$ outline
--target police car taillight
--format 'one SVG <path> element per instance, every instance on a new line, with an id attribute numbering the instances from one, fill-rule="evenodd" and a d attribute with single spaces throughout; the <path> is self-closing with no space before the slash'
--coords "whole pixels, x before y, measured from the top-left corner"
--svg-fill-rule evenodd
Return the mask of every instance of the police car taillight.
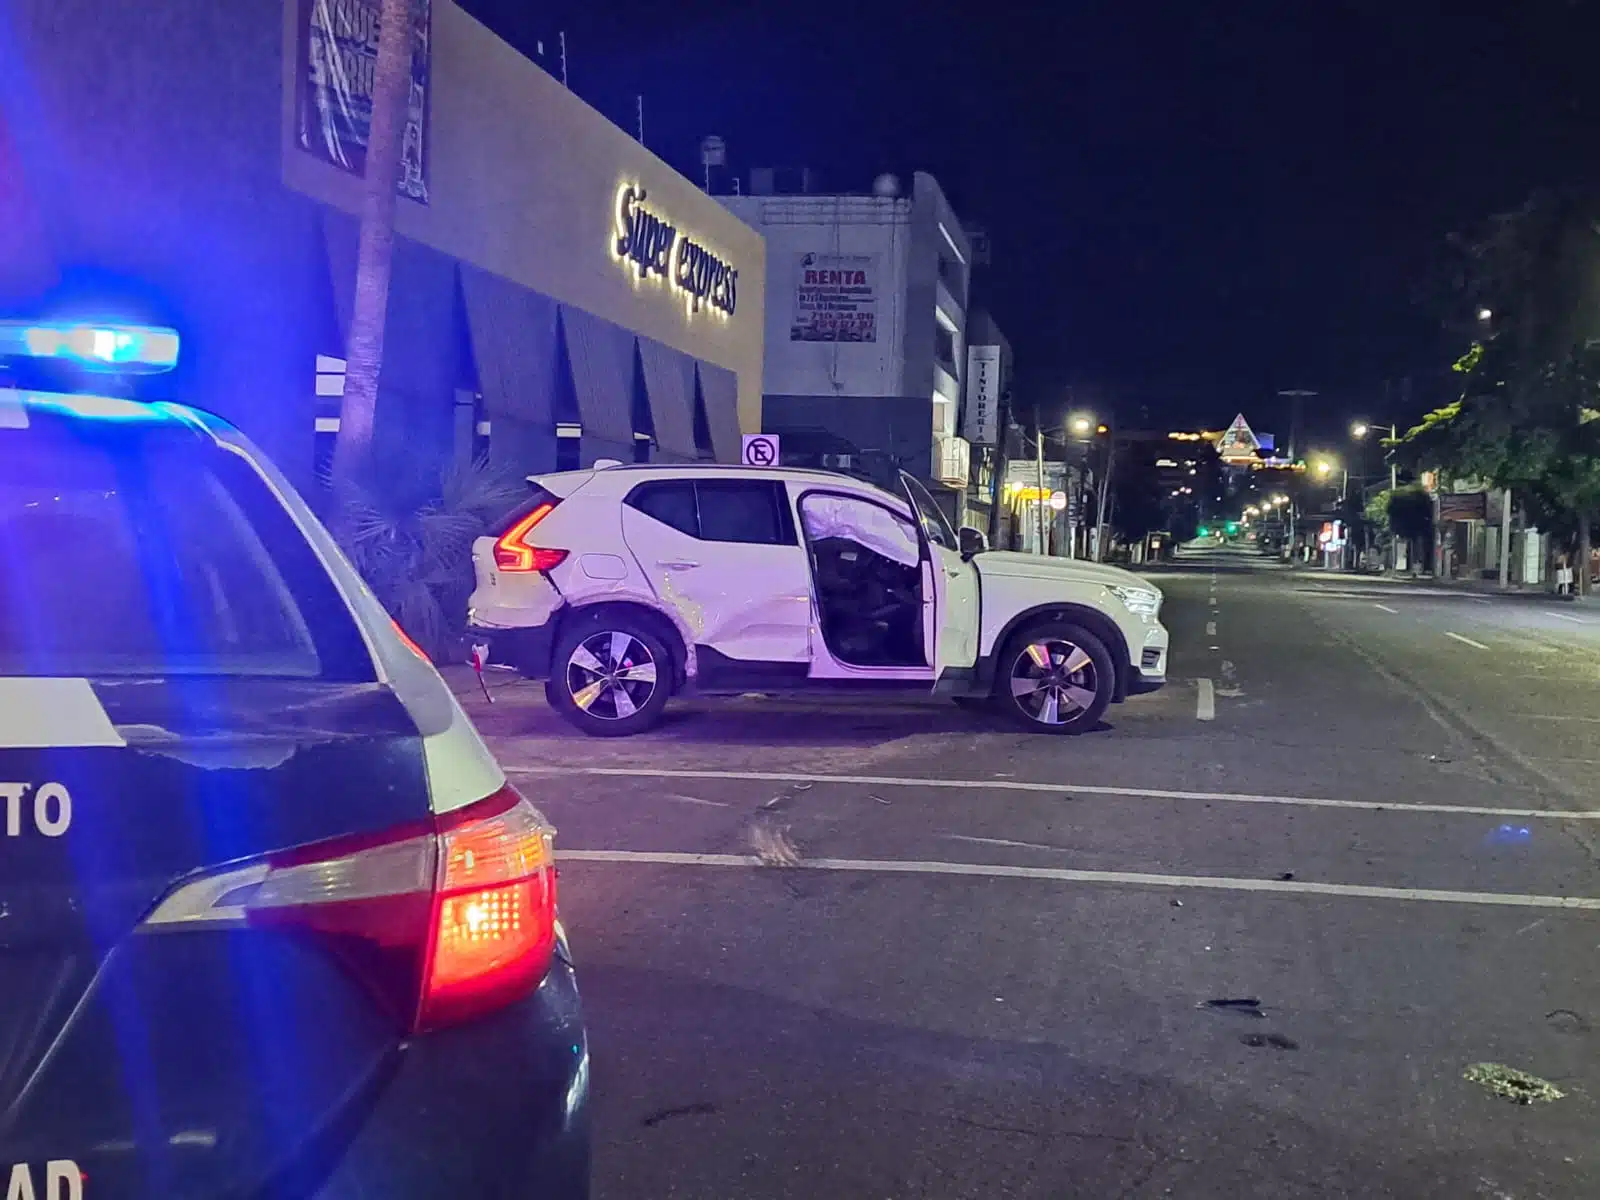
<path id="1" fill-rule="evenodd" d="M 485 800 L 455 812 L 375 836 L 361 835 L 303 847 L 252 866 L 190 883 L 169 896 L 145 923 L 151 929 L 237 923 L 310 935 L 337 957 L 410 1032 L 466 1022 L 526 996 L 541 982 L 551 965 L 556 945 L 556 880 L 552 831 L 534 807 L 508 785 Z"/>

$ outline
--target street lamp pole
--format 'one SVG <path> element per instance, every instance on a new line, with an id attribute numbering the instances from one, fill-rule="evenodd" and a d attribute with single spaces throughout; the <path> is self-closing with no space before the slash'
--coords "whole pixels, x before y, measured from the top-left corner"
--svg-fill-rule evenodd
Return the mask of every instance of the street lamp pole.
<path id="1" fill-rule="evenodd" d="M 1035 432 L 1037 479 L 1036 513 L 1037 517 L 1038 551 L 1042 556 L 1048 553 L 1046 541 L 1045 504 L 1045 483 L 1043 449 L 1043 431 L 1039 405 L 1035 403 Z"/>

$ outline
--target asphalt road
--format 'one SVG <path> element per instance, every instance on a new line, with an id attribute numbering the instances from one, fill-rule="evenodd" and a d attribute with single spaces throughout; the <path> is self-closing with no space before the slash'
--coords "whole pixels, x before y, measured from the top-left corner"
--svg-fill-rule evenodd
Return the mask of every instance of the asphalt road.
<path id="1" fill-rule="evenodd" d="M 656 735 L 617 743 L 577 737 L 517 683 L 473 708 L 514 777 L 558 824 L 563 911 L 578 955 L 593 1040 L 598 1195 L 605 1198 L 1204 1197 L 1591 1198 L 1600 1194 L 1600 877 L 1600 609 L 1289 571 L 1239 553 L 1194 554 L 1160 577 L 1175 645 L 1170 687 L 1112 710 L 1106 729 L 1072 740 L 1027 735 L 949 705 L 832 709 L 757 700 L 687 707 Z M 1464 1076 L 1477 1062 L 1517 1067 L 1554 1085 L 1561 1099 L 1519 1106 Z"/>

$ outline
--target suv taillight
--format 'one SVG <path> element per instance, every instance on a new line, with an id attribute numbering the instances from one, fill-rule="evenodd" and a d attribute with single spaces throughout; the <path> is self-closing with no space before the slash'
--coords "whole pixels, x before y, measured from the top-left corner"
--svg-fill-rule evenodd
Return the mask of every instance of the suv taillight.
<path id="1" fill-rule="evenodd" d="M 236 921 L 310 935 L 339 959 L 386 1006 L 406 1031 L 424 1031 L 464 1022 L 514 1002 L 536 988 L 550 968 L 556 945 L 556 881 L 552 830 L 530 803 L 508 784 L 490 797 L 456 812 L 374 836 L 363 835 L 314 844 L 268 859 L 266 863 L 195 881 L 168 896 L 145 924 L 154 928 Z"/>
<path id="2" fill-rule="evenodd" d="M 569 555 L 567 550 L 534 546 L 527 540 L 530 533 L 557 506 L 552 501 L 540 504 L 517 521 L 496 540 L 494 547 L 494 561 L 501 571 L 515 573 L 547 571 L 560 564 Z"/>

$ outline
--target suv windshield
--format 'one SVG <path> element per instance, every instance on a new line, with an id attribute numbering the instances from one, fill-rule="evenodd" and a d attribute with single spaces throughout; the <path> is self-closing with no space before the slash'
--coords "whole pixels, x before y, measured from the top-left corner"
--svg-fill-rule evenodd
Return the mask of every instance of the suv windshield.
<path id="1" fill-rule="evenodd" d="M 299 678 L 371 679 L 372 665 L 353 619 L 298 529 L 247 464 L 237 457 L 195 439 L 131 432 L 113 437 L 35 431 L 0 437 L 6 469 L 0 475 L 0 674 L 56 676 L 260 675 Z"/>

